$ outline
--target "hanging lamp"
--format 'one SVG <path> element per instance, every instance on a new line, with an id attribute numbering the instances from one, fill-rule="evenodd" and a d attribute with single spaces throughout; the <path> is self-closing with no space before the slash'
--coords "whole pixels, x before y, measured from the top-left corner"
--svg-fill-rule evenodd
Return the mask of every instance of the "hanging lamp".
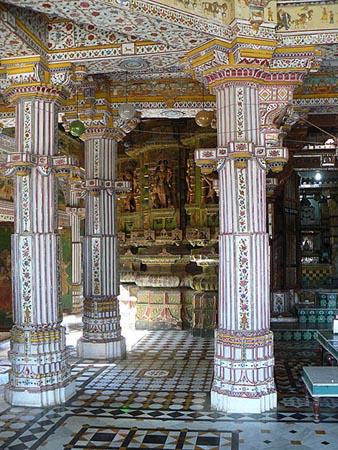
<path id="1" fill-rule="evenodd" d="M 128 97 L 127 72 L 125 72 L 126 77 L 125 78 L 125 103 L 123 103 L 119 106 L 118 111 L 120 118 L 124 120 L 130 120 L 135 117 L 136 110 L 134 106 L 130 103 L 128 103 Z"/>
<path id="2" fill-rule="evenodd" d="M 208 127 L 211 123 L 214 115 L 213 111 L 209 111 L 205 110 L 204 94 L 205 90 L 204 83 L 203 86 L 203 109 L 198 112 L 197 113 L 195 117 L 195 121 L 198 126 L 203 127 Z"/>

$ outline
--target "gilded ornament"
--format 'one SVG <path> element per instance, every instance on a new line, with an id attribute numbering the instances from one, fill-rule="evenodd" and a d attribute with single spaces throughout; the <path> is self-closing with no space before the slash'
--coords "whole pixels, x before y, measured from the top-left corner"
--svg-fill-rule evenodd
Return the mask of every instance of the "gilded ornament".
<path id="1" fill-rule="evenodd" d="M 211 123 L 213 118 L 213 114 L 215 114 L 211 111 L 208 111 L 203 109 L 196 114 L 195 119 L 196 124 L 201 127 L 208 127 Z"/>

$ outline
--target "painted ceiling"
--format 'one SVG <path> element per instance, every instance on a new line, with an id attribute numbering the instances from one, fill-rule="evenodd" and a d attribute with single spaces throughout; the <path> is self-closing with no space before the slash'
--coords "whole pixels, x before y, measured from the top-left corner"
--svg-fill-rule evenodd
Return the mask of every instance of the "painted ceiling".
<path id="1" fill-rule="evenodd" d="M 112 84 L 112 90 L 125 86 L 125 73 L 128 72 L 128 80 L 136 82 L 130 86 L 136 104 L 144 111 L 145 117 L 191 115 L 202 105 L 195 86 L 189 85 L 190 92 L 180 88 L 184 85 L 189 86 L 188 81 L 178 81 L 187 78 L 180 59 L 187 51 L 205 43 L 215 37 L 229 38 L 232 34 L 229 25 L 234 17 L 242 19 L 252 17 L 251 4 L 259 4 L 259 0 L 220 0 L 216 1 L 194 0 L 111 0 L 101 1 L 87 0 L 83 1 L 37 0 L 6 0 L 0 4 L 0 39 L 7 44 L 0 46 L 0 58 L 40 54 L 51 62 L 68 61 L 84 65 L 89 75 L 106 77 Z M 336 82 L 338 46 L 338 5 L 337 1 L 281 0 L 268 2 L 262 15 L 270 32 L 276 27 L 281 45 L 317 43 L 324 51 L 321 73 L 308 79 L 298 91 L 298 102 L 305 102 L 305 98 L 325 91 L 330 94 L 330 102 L 338 103 L 338 95 Z M 156 86 L 162 78 L 165 85 L 164 94 L 158 98 Z M 181 93 L 181 99 L 166 103 L 169 93 L 175 100 L 174 89 Z M 329 104 L 311 102 L 311 108 L 329 108 Z M 0 120 L 6 120 L 5 114 L 2 110 Z M 177 86 L 170 82 L 170 78 L 176 80 Z M 190 94 L 191 101 L 186 101 Z"/>

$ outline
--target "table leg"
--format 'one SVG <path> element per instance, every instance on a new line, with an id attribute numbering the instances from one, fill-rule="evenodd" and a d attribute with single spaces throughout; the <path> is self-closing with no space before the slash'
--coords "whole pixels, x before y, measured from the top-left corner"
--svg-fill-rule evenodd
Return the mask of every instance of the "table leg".
<path id="1" fill-rule="evenodd" d="M 319 397 L 313 397 L 313 405 L 314 421 L 315 423 L 319 423 L 320 421 L 320 401 Z"/>
<path id="2" fill-rule="evenodd" d="M 322 346 L 320 346 L 320 356 L 321 364 L 323 367 L 324 363 L 324 350 Z"/>
<path id="3" fill-rule="evenodd" d="M 305 399 L 305 405 L 308 406 L 309 404 L 309 396 L 307 388 L 305 383 L 303 383 L 303 388 Z"/>
<path id="4" fill-rule="evenodd" d="M 335 361 L 334 357 L 330 354 L 329 353 L 327 357 L 328 363 L 331 365 L 329 366 L 334 366 Z"/>

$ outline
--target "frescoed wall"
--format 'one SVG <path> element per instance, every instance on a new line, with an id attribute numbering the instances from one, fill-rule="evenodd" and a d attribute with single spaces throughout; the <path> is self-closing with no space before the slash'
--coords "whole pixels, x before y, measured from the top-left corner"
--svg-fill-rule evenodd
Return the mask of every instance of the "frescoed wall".
<path id="1" fill-rule="evenodd" d="M 0 199 L 2 200 L 13 201 L 13 180 L 7 177 L 0 176 Z"/>
<path id="2" fill-rule="evenodd" d="M 0 222 L 0 331 L 7 331 L 11 328 L 12 322 L 12 299 L 11 276 L 11 235 L 13 232 L 13 224 L 6 222 Z"/>
<path id="3" fill-rule="evenodd" d="M 72 249 L 71 240 L 71 232 L 70 228 L 64 228 L 60 230 L 61 256 L 60 272 L 61 280 L 61 289 L 62 301 L 64 312 L 70 311 L 72 307 L 72 269 L 71 264 L 72 258 L 71 253 Z"/>
<path id="4" fill-rule="evenodd" d="M 294 6 L 289 4 L 285 5 L 280 5 L 277 10 L 277 30 L 282 31 L 288 31 L 311 30 L 332 29 L 337 28 L 338 14 L 338 4 L 333 2 L 329 3 L 318 5 L 314 4 L 311 4 L 303 6 Z"/>
<path id="5" fill-rule="evenodd" d="M 233 18 L 234 13 L 233 0 L 204 1 L 206 0 L 159 0 L 158 4 L 159 2 L 166 6 L 170 6 L 181 11 L 191 13 L 200 17 L 217 20 L 228 24 Z M 244 0 L 240 0 L 240 4 L 241 3 L 245 4 Z"/>

